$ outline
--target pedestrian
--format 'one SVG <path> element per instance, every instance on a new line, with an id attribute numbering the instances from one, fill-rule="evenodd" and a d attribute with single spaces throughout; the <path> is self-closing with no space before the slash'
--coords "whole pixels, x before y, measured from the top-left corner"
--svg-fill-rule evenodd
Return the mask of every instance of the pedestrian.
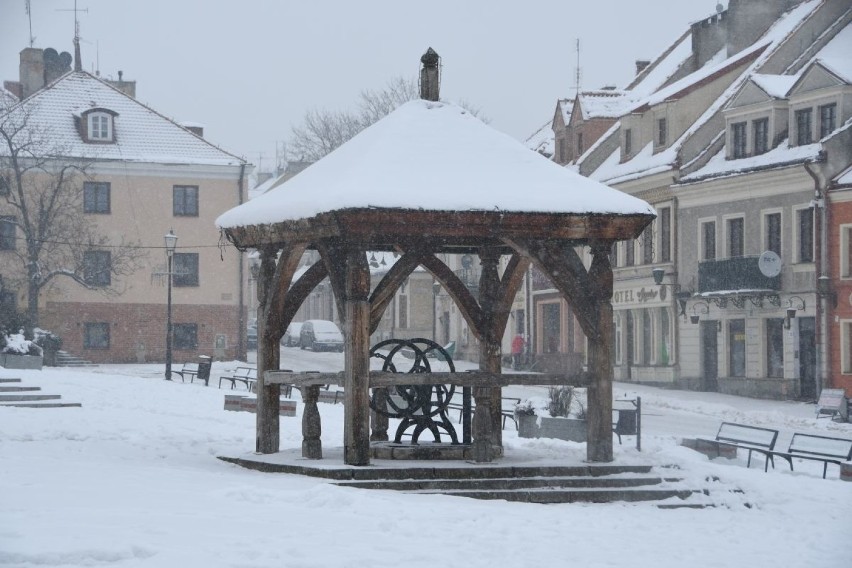
<path id="1" fill-rule="evenodd" d="M 524 338 L 521 334 L 517 334 L 514 338 L 512 342 L 512 346 L 513 370 L 519 370 L 521 366 L 521 362 L 522 356 L 524 352 L 525 342 Z"/>

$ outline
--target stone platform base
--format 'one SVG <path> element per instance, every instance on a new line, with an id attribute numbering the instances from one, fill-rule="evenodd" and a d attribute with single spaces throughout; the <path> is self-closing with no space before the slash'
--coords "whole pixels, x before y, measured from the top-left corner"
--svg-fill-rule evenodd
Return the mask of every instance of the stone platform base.
<path id="1" fill-rule="evenodd" d="M 447 444 L 421 443 L 417 444 L 386 442 L 371 442 L 371 455 L 372 459 L 396 460 L 462 460 L 469 461 L 474 459 L 473 449 L 470 445 L 462 444 Z M 503 448 L 492 448 L 495 459 L 503 456 Z"/>
<path id="2" fill-rule="evenodd" d="M 723 444 L 716 441 L 698 438 L 686 438 L 681 441 L 682 446 L 687 447 L 705 455 L 712 459 L 720 457 L 730 459 L 736 459 L 737 455 L 737 447 L 727 444 Z"/>

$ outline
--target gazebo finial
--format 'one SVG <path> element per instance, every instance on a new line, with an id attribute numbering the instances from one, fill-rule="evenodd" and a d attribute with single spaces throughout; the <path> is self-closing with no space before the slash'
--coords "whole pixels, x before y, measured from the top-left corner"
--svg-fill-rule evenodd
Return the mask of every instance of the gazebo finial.
<path id="1" fill-rule="evenodd" d="M 421 58 L 422 67 L 420 73 L 420 95 L 421 99 L 432 101 L 439 101 L 440 79 L 440 57 L 430 46 Z"/>

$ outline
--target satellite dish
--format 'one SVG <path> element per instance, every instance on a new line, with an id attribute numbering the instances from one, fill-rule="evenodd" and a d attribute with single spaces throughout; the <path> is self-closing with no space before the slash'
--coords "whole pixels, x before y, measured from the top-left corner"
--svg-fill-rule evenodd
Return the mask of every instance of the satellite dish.
<path id="1" fill-rule="evenodd" d="M 780 256 L 776 253 L 772 251 L 765 251 L 760 256 L 758 262 L 758 267 L 761 273 L 768 278 L 772 278 L 778 276 L 780 273 L 782 264 Z"/>

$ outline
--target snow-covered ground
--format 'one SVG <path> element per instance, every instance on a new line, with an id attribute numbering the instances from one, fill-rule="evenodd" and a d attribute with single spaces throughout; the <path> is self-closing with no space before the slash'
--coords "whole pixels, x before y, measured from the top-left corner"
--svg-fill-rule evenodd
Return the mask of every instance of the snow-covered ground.
<path id="1" fill-rule="evenodd" d="M 792 474 L 782 461 L 776 470 L 764 474 L 762 464 L 746 469 L 744 460 L 712 460 L 677 445 L 681 436 L 713 436 L 722 419 L 780 429 L 779 446 L 785 446 L 793 430 L 852 438 L 852 425 L 815 418 L 813 404 L 753 400 L 716 394 L 668 391 L 617 383 L 616 398 L 640 394 L 643 401 L 643 452 L 637 453 L 630 438 L 616 448 L 616 463 L 654 463 L 676 465 L 687 483 L 701 488 L 710 476 L 720 477 L 723 488 L 741 488 L 743 495 L 719 492 L 717 508 L 662 510 L 649 503 L 592 505 L 539 505 L 341 488 L 318 479 L 250 471 L 217 460 L 216 455 L 244 455 L 254 448 L 254 414 L 223 411 L 223 394 L 216 377 L 238 363 L 215 363 L 211 386 L 162 381 L 162 365 L 105 365 L 86 370 L 0 371 L 0 377 L 15 377 L 83 407 L 46 410 L 0 408 L 0 565 L 16 566 L 297 567 L 464 566 L 468 568 L 510 566 L 798 567 L 848 565 L 852 556 L 852 483 L 839 482 L 837 468 L 829 467 L 829 479 L 821 480 L 821 464 L 801 463 Z M 503 431 L 507 458 L 536 456 L 581 464 L 585 446 L 552 440 L 519 440 L 513 429 Z M 299 370 L 335 370 L 342 367 L 342 354 L 283 349 L 283 367 Z M 322 404 L 324 447 L 339 446 L 342 438 L 342 406 Z M 281 448 L 300 447 L 300 419 L 281 417 Z M 507 389 L 507 396 L 544 396 L 544 389 Z"/>

